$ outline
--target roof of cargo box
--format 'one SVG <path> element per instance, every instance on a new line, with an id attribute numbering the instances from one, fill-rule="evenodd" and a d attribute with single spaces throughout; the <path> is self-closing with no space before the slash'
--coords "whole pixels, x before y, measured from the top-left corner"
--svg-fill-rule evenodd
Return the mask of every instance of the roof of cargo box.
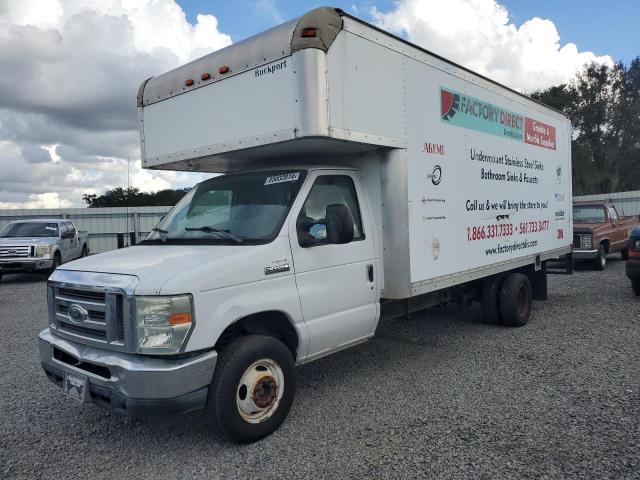
<path id="1" fill-rule="evenodd" d="M 327 51 L 342 28 L 342 10 L 330 7 L 319 7 L 298 18 L 289 21 L 271 29 L 219 50 L 158 76 L 149 78 L 141 84 L 137 98 L 138 106 L 145 106 L 225 78 L 230 74 L 239 73 L 290 55 L 296 51 L 308 48 L 315 48 Z M 314 35 L 304 33 L 310 29 L 315 30 Z M 187 80 L 192 84 L 186 85 Z"/>
<path id="2" fill-rule="evenodd" d="M 343 26 L 342 16 L 360 23 L 449 64 L 505 89 L 532 102 L 566 116 L 563 112 L 445 58 L 347 13 L 338 8 L 328 7 L 319 7 L 285 23 L 214 52 L 156 77 L 152 77 L 142 82 L 138 91 L 137 102 L 139 107 L 146 106 L 228 77 L 231 74 L 237 74 L 272 62 L 302 49 L 314 48 L 327 52 Z M 305 35 L 309 31 L 314 31 L 312 35 Z"/>

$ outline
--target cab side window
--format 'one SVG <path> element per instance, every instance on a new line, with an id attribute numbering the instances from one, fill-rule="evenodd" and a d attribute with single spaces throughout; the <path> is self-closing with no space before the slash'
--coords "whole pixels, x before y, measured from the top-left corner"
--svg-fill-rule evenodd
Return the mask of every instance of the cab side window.
<path id="1" fill-rule="evenodd" d="M 305 247 L 325 243 L 327 238 L 326 222 L 327 212 L 327 207 L 332 208 L 336 205 L 344 205 L 348 210 L 353 220 L 353 241 L 365 239 L 355 186 L 351 177 L 344 175 L 324 175 L 317 178 L 301 210 L 297 220 L 297 227 L 299 245 Z M 311 225 L 309 229 L 304 228 L 305 225 Z"/>
<path id="2" fill-rule="evenodd" d="M 71 222 L 64 222 L 64 224 L 66 228 L 69 233 L 69 236 L 75 236 L 76 230 L 74 226 Z"/>
<path id="3" fill-rule="evenodd" d="M 609 220 L 614 223 L 619 221 L 619 219 L 617 213 L 614 208 L 610 207 L 608 207 Z"/>

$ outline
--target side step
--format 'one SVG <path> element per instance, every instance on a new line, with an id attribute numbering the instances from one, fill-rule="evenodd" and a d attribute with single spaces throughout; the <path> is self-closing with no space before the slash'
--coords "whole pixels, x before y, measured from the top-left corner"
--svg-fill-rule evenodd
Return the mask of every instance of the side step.
<path id="1" fill-rule="evenodd" d="M 572 275 L 574 270 L 573 271 L 573 266 L 572 253 L 570 253 L 553 260 L 548 260 L 546 263 L 546 274 L 567 275 Z"/>

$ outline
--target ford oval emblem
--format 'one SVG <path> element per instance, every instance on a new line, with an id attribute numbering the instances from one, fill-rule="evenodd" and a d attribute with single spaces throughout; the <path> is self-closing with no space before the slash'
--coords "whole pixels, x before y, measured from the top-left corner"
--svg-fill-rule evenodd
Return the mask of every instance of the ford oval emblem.
<path id="1" fill-rule="evenodd" d="M 74 305 L 70 305 L 67 312 L 70 319 L 75 323 L 80 323 L 88 319 L 89 312 L 82 306 L 77 304 L 72 304 Z"/>
<path id="2" fill-rule="evenodd" d="M 17 252 L 16 250 L 10 249 L 6 251 L 8 252 L 6 253 L 11 254 L 16 254 Z"/>

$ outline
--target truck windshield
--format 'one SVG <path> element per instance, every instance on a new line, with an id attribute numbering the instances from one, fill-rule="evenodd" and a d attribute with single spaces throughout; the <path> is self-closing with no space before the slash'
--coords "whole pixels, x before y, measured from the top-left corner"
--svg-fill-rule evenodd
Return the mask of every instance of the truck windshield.
<path id="1" fill-rule="evenodd" d="M 191 244 L 196 243 L 259 244 L 271 242 L 278 233 L 304 179 L 305 172 L 300 170 L 257 172 L 225 175 L 213 178 L 199 184 L 180 200 L 159 224 L 153 230 L 144 242 L 157 244 L 172 243 Z"/>
<path id="2" fill-rule="evenodd" d="M 605 223 L 605 214 L 603 206 L 592 205 L 594 206 L 573 206 L 573 219 L 574 223 Z"/>
<path id="3" fill-rule="evenodd" d="M 7 225 L 0 233 L 0 237 L 58 237 L 58 227 L 57 223 L 33 222 L 21 222 Z"/>

